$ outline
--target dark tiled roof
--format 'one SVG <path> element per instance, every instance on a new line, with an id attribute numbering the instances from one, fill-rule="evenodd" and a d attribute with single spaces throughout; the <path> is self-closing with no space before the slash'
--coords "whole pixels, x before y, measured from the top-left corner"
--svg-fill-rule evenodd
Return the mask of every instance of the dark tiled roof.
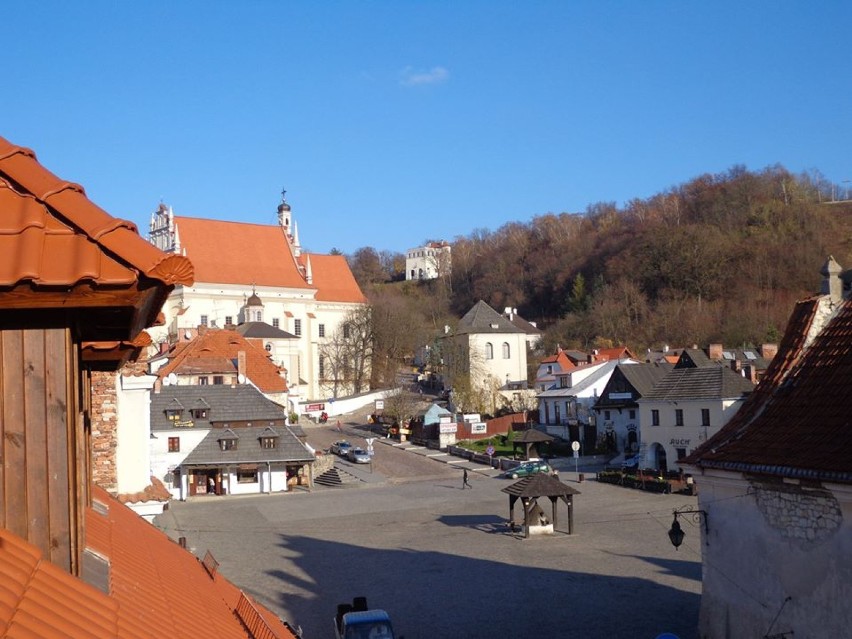
<path id="1" fill-rule="evenodd" d="M 543 331 L 528 321 L 514 313 L 512 317 L 509 321 L 516 327 L 528 335 L 539 335 L 543 334 Z"/>
<path id="2" fill-rule="evenodd" d="M 554 437 L 536 429 L 527 429 L 516 434 L 513 440 L 516 443 L 530 443 L 549 442 L 554 440 Z"/>
<path id="3" fill-rule="evenodd" d="M 228 429 L 214 428 L 205 437 L 181 463 L 181 465 L 228 464 L 236 464 L 270 462 L 311 462 L 315 458 L 287 426 L 253 426 Z M 276 435 L 278 439 L 275 448 L 267 449 L 261 447 L 260 442 L 261 437 L 271 437 Z M 219 443 L 222 438 L 237 439 L 237 445 L 235 449 L 223 451 Z"/>
<path id="4" fill-rule="evenodd" d="M 649 400 L 726 399 L 734 399 L 743 397 L 754 390 L 754 384 L 725 366 L 715 365 L 695 368 L 675 368 L 663 377 L 643 398 Z"/>
<path id="5" fill-rule="evenodd" d="M 270 325 L 264 322 L 246 322 L 237 326 L 234 330 L 239 334 L 246 338 L 255 338 L 294 339 L 299 339 L 298 337 L 290 333 Z"/>
<path id="6" fill-rule="evenodd" d="M 576 495 L 581 493 L 578 490 L 545 473 L 536 473 L 536 474 L 523 478 L 507 487 L 502 488 L 500 491 L 517 497 L 527 497 L 531 498 L 540 497 L 555 497 L 567 495 Z"/>
<path id="7" fill-rule="evenodd" d="M 792 314 L 778 352 L 757 389 L 732 419 L 716 434 L 690 455 L 686 461 L 697 466 L 773 475 L 852 483 L 852 425 L 849 407 L 849 396 L 852 385 L 852 300 L 843 301 L 831 319 L 810 344 L 806 346 L 807 336 L 820 310 L 819 297 L 798 302 Z"/>
<path id="8" fill-rule="evenodd" d="M 257 389 L 250 385 L 165 386 L 151 396 L 151 430 L 174 430 L 174 425 L 166 418 L 166 409 L 182 408 L 187 411 L 193 408 L 201 408 L 206 404 L 209 408 L 206 418 L 194 420 L 197 428 L 212 428 L 214 424 L 225 422 L 249 421 L 266 422 L 284 419 L 287 413 L 284 408 L 263 396 Z M 184 415 L 184 419 L 189 419 L 189 415 Z"/>
<path id="9" fill-rule="evenodd" d="M 703 350 L 695 348 L 688 349 L 683 349 L 676 365 L 678 368 L 695 367 L 717 366 L 718 364 L 712 361 Z"/>
<path id="10" fill-rule="evenodd" d="M 614 371 L 602 393 L 596 407 L 631 404 L 635 405 L 635 400 L 644 396 L 651 392 L 657 383 L 663 379 L 673 368 L 671 364 L 647 363 L 640 364 L 618 365 Z M 634 397 L 629 400 L 609 400 L 610 388 L 618 387 L 620 392 L 628 392 L 620 389 L 623 385 L 632 387 Z"/>
<path id="11" fill-rule="evenodd" d="M 523 333 L 523 331 L 512 324 L 507 318 L 496 311 L 483 301 L 479 300 L 460 320 L 455 334 L 501 333 Z"/>

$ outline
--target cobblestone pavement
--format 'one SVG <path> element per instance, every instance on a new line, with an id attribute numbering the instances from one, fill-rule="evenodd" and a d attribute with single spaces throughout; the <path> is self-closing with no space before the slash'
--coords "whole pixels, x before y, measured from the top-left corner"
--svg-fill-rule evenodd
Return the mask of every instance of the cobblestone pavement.
<path id="1" fill-rule="evenodd" d="M 490 476 L 491 471 L 467 462 L 473 489 L 463 491 L 461 466 L 430 456 L 436 451 L 410 450 L 376 441 L 374 464 L 345 467 L 364 480 L 354 488 L 324 488 L 273 495 L 196 498 L 175 504 L 154 522 L 173 537 L 186 536 L 190 548 L 201 557 L 208 548 L 219 562 L 221 572 L 295 626 L 301 626 L 305 639 L 333 636 L 332 619 L 336 604 L 361 595 L 390 613 L 398 633 L 409 639 L 434 638 L 536 637 L 653 639 L 667 630 L 684 639 L 695 639 L 701 585 L 700 530 L 686 525 L 687 539 L 677 552 L 666 538 L 674 507 L 695 504 L 695 497 L 644 493 L 592 481 L 579 482 L 577 473 L 562 472 L 559 479 L 581 491 L 575 498 L 574 534 L 567 534 L 567 508 L 560 501 L 556 534 L 525 539 L 507 530 L 508 496 L 499 490 L 513 482 Z M 340 436 L 335 424 L 305 427 L 310 445 L 323 449 Z M 343 436 L 360 445 L 366 432 L 358 417 L 342 422 Z M 544 510 L 549 514 L 550 502 L 542 499 Z"/>

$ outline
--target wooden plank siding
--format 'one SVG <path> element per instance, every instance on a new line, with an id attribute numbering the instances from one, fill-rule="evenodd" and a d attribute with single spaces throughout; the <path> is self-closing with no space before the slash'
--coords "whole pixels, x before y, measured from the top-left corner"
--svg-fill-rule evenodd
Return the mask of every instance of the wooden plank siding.
<path id="1" fill-rule="evenodd" d="M 77 549 L 73 547 L 72 531 L 76 517 L 71 496 L 77 493 L 69 464 L 73 453 L 68 444 L 74 440 L 74 416 L 78 403 L 69 382 L 74 379 L 72 341 L 68 328 L 28 329 L 8 328 L 0 331 L 0 395 L 2 402 L 0 413 L 0 454 L 2 458 L 2 480 L 0 484 L 0 525 L 37 546 L 50 560 L 66 570 L 72 570 Z"/>

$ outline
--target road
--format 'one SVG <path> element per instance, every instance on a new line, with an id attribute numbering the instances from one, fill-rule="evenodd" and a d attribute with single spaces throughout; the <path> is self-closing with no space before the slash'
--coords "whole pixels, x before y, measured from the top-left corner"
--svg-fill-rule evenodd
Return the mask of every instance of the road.
<path id="1" fill-rule="evenodd" d="M 281 494 L 239 497 L 210 497 L 175 503 L 154 522 L 173 537 L 186 536 L 190 548 L 201 557 L 209 549 L 220 564 L 220 572 L 303 631 L 305 639 L 332 636 L 332 618 L 337 604 L 363 594 L 373 606 L 388 609 L 398 633 L 407 639 L 446 638 L 540 637 L 653 639 L 666 630 L 684 639 L 695 639 L 701 586 L 700 531 L 681 519 L 688 537 L 677 552 L 666 536 L 675 506 L 694 505 L 696 498 L 645 493 L 590 481 L 578 483 L 576 474 L 564 473 L 559 478 L 582 492 L 575 499 L 575 531 L 525 539 L 507 530 L 508 496 L 499 490 L 513 482 L 471 472 L 472 490 L 461 490 L 461 469 L 377 441 L 372 472 L 365 466 L 351 469 L 366 479 L 354 488 L 325 488 Z M 310 445 L 325 449 L 338 435 L 335 424 L 305 427 Z M 362 431 L 358 419 L 342 423 L 345 437 L 358 444 Z M 559 514 L 562 529 L 568 516 L 563 504 Z"/>

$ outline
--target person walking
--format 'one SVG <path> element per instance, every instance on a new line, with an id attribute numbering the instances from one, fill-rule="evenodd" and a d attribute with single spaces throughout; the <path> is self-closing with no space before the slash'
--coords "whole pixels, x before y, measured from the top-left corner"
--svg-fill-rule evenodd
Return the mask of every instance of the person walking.
<path id="1" fill-rule="evenodd" d="M 468 477 L 468 471 L 467 469 L 463 469 L 463 484 L 462 488 L 471 488 L 472 490 L 472 486 L 469 482 Z"/>

